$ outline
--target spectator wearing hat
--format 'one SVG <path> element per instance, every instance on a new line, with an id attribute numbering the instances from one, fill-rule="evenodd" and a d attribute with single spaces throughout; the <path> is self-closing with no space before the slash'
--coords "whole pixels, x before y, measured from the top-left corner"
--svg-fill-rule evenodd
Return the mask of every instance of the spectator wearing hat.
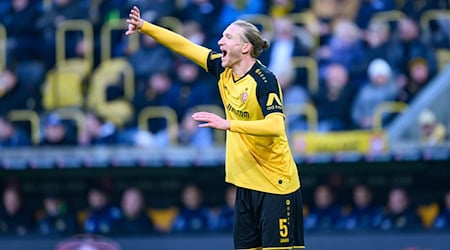
<path id="1" fill-rule="evenodd" d="M 418 122 L 420 129 L 420 140 L 422 144 L 427 145 L 434 145 L 445 142 L 446 130 L 444 125 L 436 120 L 436 116 L 431 110 L 425 110 L 420 113 L 418 118 Z"/>
<path id="2" fill-rule="evenodd" d="M 42 217 L 38 221 L 38 229 L 41 234 L 48 235 L 69 235 L 75 233 L 77 230 L 77 222 L 74 214 L 58 192 L 50 192 L 45 195 L 43 201 L 44 209 Z"/>
<path id="3" fill-rule="evenodd" d="M 51 113 L 46 117 L 44 127 L 44 136 L 41 141 L 40 145 L 47 146 L 60 146 L 77 145 L 76 137 L 71 135 L 68 128 L 58 113 Z"/>
<path id="4" fill-rule="evenodd" d="M 390 66 L 384 59 L 374 59 L 369 65 L 368 71 L 369 81 L 359 91 L 353 105 L 352 116 L 353 121 L 356 126 L 363 129 L 369 129 L 374 125 L 372 124 L 373 116 L 376 107 L 384 102 L 395 100 L 398 92 L 398 86 L 394 80 L 392 71 Z"/>

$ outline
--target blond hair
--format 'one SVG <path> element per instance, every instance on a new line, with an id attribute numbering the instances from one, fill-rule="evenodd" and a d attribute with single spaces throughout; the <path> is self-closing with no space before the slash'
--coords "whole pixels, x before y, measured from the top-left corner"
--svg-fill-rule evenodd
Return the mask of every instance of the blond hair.
<path id="1" fill-rule="evenodd" d="M 268 41 L 262 38 L 260 31 L 256 28 L 256 26 L 251 23 L 247 21 L 242 20 L 238 20 L 232 23 L 232 24 L 236 25 L 240 27 L 244 30 L 241 38 L 242 38 L 243 41 L 248 42 L 253 45 L 252 46 L 251 55 L 253 58 L 257 58 L 264 50 L 265 49 L 269 47 L 270 45 Z"/>

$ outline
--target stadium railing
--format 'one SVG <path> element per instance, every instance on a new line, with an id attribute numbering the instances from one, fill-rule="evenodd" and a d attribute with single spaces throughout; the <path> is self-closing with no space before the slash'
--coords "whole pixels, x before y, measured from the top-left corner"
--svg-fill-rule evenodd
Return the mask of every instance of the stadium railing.
<path id="1" fill-rule="evenodd" d="M 299 57 L 293 57 L 292 60 L 291 64 L 295 69 L 304 68 L 307 70 L 307 75 L 308 79 L 307 82 L 308 92 L 311 94 L 315 94 L 319 90 L 318 75 L 318 66 L 316 60 L 311 57 L 303 57 L 297 56 Z"/>
<path id="2" fill-rule="evenodd" d="M 138 126 L 139 130 L 144 131 L 148 131 L 148 121 L 152 119 L 162 119 L 166 120 L 167 124 L 167 130 L 169 135 L 170 141 L 171 146 L 174 146 L 178 144 L 178 118 L 176 112 L 172 108 L 164 106 L 158 107 L 147 107 L 140 111 L 138 115 Z"/>
<path id="3" fill-rule="evenodd" d="M 7 33 L 5 28 L 0 22 L 0 73 L 6 66 L 6 61 L 7 43 Z"/>
<path id="4" fill-rule="evenodd" d="M 39 115 L 35 112 L 31 110 L 11 110 L 8 114 L 8 118 L 13 122 L 29 122 L 31 131 L 29 131 L 31 136 L 31 140 L 34 145 L 35 145 L 39 144 L 40 138 L 40 120 Z"/>
<path id="5" fill-rule="evenodd" d="M 408 106 L 408 105 L 402 102 L 384 102 L 376 106 L 372 119 L 373 128 L 374 132 L 381 132 L 383 129 L 383 118 L 384 118 L 386 114 L 400 113 L 404 111 Z"/>

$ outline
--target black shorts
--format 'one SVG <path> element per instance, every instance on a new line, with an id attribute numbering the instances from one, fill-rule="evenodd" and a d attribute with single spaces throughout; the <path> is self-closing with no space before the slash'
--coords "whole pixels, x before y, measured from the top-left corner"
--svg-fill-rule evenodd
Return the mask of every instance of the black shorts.
<path id="1" fill-rule="evenodd" d="M 236 198 L 236 215 L 233 233 L 235 249 L 253 249 L 257 248 L 270 249 L 304 249 L 303 217 L 301 193 L 300 189 L 292 193 L 284 195 L 265 193 L 238 187 Z"/>

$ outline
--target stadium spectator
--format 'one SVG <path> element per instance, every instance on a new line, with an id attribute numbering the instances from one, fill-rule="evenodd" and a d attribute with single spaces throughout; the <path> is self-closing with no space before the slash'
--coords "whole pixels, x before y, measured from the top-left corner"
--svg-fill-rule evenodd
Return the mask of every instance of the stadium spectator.
<path id="1" fill-rule="evenodd" d="M 172 232 L 198 232 L 205 231 L 209 230 L 209 212 L 207 208 L 203 206 L 203 193 L 197 185 L 193 184 L 188 184 L 183 188 L 181 196 L 181 205 L 179 213 L 173 222 L 172 227 Z"/>
<path id="2" fill-rule="evenodd" d="M 137 91 L 142 91 L 141 87 L 145 84 L 149 76 L 158 72 L 169 72 L 174 62 L 173 57 L 170 51 L 164 47 L 158 44 L 155 40 L 148 36 L 141 36 L 140 39 L 141 39 L 140 46 L 137 51 L 135 51 L 128 56 L 128 60 L 132 67 L 134 71 L 135 78 Z"/>
<path id="3" fill-rule="evenodd" d="M 47 68 L 48 69 L 52 68 L 55 63 L 56 33 L 60 24 L 67 20 L 82 19 L 88 19 L 88 14 L 89 12 L 87 6 L 84 1 L 68 0 L 53 0 L 52 3 L 51 8 L 47 11 L 42 12 L 40 17 L 31 23 L 35 23 L 38 30 L 42 36 L 43 40 L 43 44 L 38 51 L 41 53 L 40 58 L 44 61 Z M 72 58 L 81 56 L 88 52 L 86 42 L 76 32 L 72 32 L 66 35 L 66 44 L 65 42 L 66 52 L 66 56 Z"/>
<path id="4" fill-rule="evenodd" d="M 225 203 L 216 211 L 212 211 L 212 215 L 210 218 L 211 229 L 214 231 L 218 231 L 231 232 L 233 229 L 233 224 L 235 209 L 236 186 L 228 186 L 225 191 Z"/>
<path id="5" fill-rule="evenodd" d="M 450 229 L 450 191 L 449 191 L 445 193 L 443 201 L 443 205 L 439 214 L 435 219 L 433 224 L 433 228 L 436 229 L 442 230 L 446 230 Z"/>
<path id="6" fill-rule="evenodd" d="M 324 230 L 324 231 L 336 229 L 340 218 L 342 217 L 342 210 L 341 206 L 337 204 L 329 187 L 325 185 L 317 186 L 314 192 L 314 206 L 309 214 L 306 215 L 304 224 L 305 230 Z"/>
<path id="7" fill-rule="evenodd" d="M 176 15 L 183 23 L 192 22 L 198 23 L 202 31 L 209 36 L 213 35 L 214 27 L 210 24 L 216 23 L 219 17 L 219 13 L 221 9 L 222 1 L 212 0 L 194 0 L 187 2 L 186 6 L 185 6 L 177 11 Z"/>
<path id="8" fill-rule="evenodd" d="M 362 29 L 366 29 L 368 26 L 370 21 L 375 14 L 382 11 L 390 11 L 395 9 L 396 7 L 396 1 L 394 0 L 363 0 L 360 4 L 355 21 L 358 26 Z"/>
<path id="9" fill-rule="evenodd" d="M 188 111 L 183 117 L 179 128 L 178 139 L 180 146 L 185 146 L 197 148 L 208 148 L 214 146 L 214 132 L 211 128 L 201 129 L 198 126 L 198 122 L 192 119 L 193 111 Z"/>
<path id="10" fill-rule="evenodd" d="M 421 2 L 409 1 L 405 1 L 401 9 L 406 15 L 416 20 L 419 20 L 422 16 L 422 14 L 429 10 L 446 9 L 450 8 L 449 7 L 449 2 L 446 0 L 422 0 Z"/>
<path id="11" fill-rule="evenodd" d="M 426 109 L 419 114 L 418 121 L 420 132 L 420 142 L 424 145 L 435 145 L 440 144 L 444 142 L 446 138 L 446 130 L 445 126 L 441 123 L 437 121 L 435 114 L 430 110 Z"/>
<path id="12" fill-rule="evenodd" d="M 35 20 L 39 17 L 38 4 L 28 0 L 13 0 L 8 12 L 3 15 L 0 15 L 0 21 L 5 27 L 8 37 L 7 41 L 8 47 L 7 53 L 8 57 L 8 65 L 16 65 L 16 64 L 28 61 L 33 61 L 39 58 L 38 52 L 39 48 L 39 42 L 35 41 L 39 39 L 39 34 L 36 26 L 35 25 Z"/>
<path id="13" fill-rule="evenodd" d="M 360 81 L 364 78 L 363 75 L 364 70 L 363 65 L 366 51 L 362 40 L 361 32 L 357 26 L 350 20 L 340 19 L 336 21 L 333 27 L 333 32 L 329 42 L 319 48 L 316 55 L 319 66 L 320 75 L 323 76 L 328 65 L 336 63 L 343 65 L 347 70 L 350 77 L 353 81 Z"/>
<path id="14" fill-rule="evenodd" d="M 384 59 L 374 59 L 369 65 L 368 71 L 369 81 L 359 90 L 352 109 L 352 118 L 354 123 L 358 128 L 369 129 L 373 127 L 373 115 L 376 107 L 384 102 L 390 101 L 394 101 L 398 92 L 398 85 L 394 80 L 392 71 L 390 66 Z"/>
<path id="15" fill-rule="evenodd" d="M 10 110 L 19 109 L 25 109 L 26 107 L 27 97 L 28 93 L 26 93 L 25 89 L 22 87 L 23 83 L 19 82 L 18 75 L 12 70 L 8 69 L 0 70 L 0 114 L 7 114 Z"/>
<path id="16" fill-rule="evenodd" d="M 86 220 L 85 219 L 83 228 L 85 233 L 96 234 L 100 234 L 104 235 L 116 233 L 120 230 L 118 226 L 122 215 L 120 208 L 112 204 L 108 190 L 100 185 L 94 185 L 89 188 L 88 193 L 88 200 L 89 208 Z"/>
<path id="17" fill-rule="evenodd" d="M 203 73 L 199 67 L 192 62 L 185 59 L 180 58 L 175 65 L 175 73 L 174 83 L 179 89 L 179 95 L 176 100 L 178 103 L 176 109 L 177 115 L 181 120 L 188 110 L 200 105 L 211 105 L 219 103 L 219 93 L 216 88 L 215 83 L 211 82 L 211 79 Z"/>
<path id="18" fill-rule="evenodd" d="M 29 146 L 31 144 L 28 136 L 12 124 L 7 118 L 0 115 L 0 148 L 15 147 Z"/>
<path id="19" fill-rule="evenodd" d="M 118 133 L 117 129 L 114 124 L 103 119 L 94 112 L 87 112 L 85 116 L 85 124 L 84 133 L 81 137 L 79 144 L 84 145 L 112 145 L 118 143 Z"/>
<path id="20" fill-rule="evenodd" d="M 318 126 L 319 131 L 325 132 L 330 131 L 337 131 L 349 129 L 351 124 L 348 110 L 350 109 L 353 102 L 354 90 L 349 78 L 348 72 L 344 66 L 340 64 L 330 64 L 327 68 L 324 82 L 320 82 L 319 90 L 317 94 L 313 96 L 313 100 L 318 112 L 319 123 Z"/>
<path id="21" fill-rule="evenodd" d="M 377 58 L 380 58 L 386 60 L 392 66 L 395 60 L 392 55 L 391 50 L 392 41 L 391 36 L 391 29 L 388 22 L 383 21 L 379 20 L 370 22 L 365 34 L 364 38 L 366 43 L 367 49 L 364 66 L 367 69 L 370 63 L 370 62 Z M 398 69 L 393 68 L 394 73 L 398 71 Z"/>
<path id="22" fill-rule="evenodd" d="M 40 145 L 45 146 L 62 146 L 77 145 L 77 141 L 76 137 L 72 132 L 68 125 L 66 125 L 59 114 L 55 113 L 50 113 L 45 117 L 44 130 L 44 134 L 41 140 Z"/>
<path id="23" fill-rule="evenodd" d="M 339 227 L 348 230 L 372 230 L 378 228 L 381 219 L 382 213 L 382 208 L 374 204 L 372 194 L 372 192 L 367 185 L 358 185 L 353 188 L 353 204 L 350 213 L 342 218 L 339 223 Z"/>
<path id="24" fill-rule="evenodd" d="M 153 232 L 153 226 L 152 222 L 146 212 L 146 206 L 143 194 L 141 190 L 137 188 L 133 187 L 128 187 L 123 193 L 121 201 L 121 209 L 123 216 L 120 221 L 118 226 L 120 234 L 127 235 L 141 235 L 148 234 Z"/>
<path id="25" fill-rule="evenodd" d="M 420 91 L 425 88 L 431 79 L 430 70 L 425 59 L 421 58 L 416 58 L 409 62 L 407 76 L 405 85 L 401 88 L 397 98 L 399 100 L 407 103 L 411 102 Z"/>
<path id="26" fill-rule="evenodd" d="M 78 231 L 77 222 L 75 215 L 66 202 L 59 193 L 53 191 L 46 194 L 43 200 L 44 209 L 42 217 L 38 221 L 38 227 L 39 233 L 46 235 L 70 235 Z"/>
<path id="27" fill-rule="evenodd" d="M 420 219 L 416 213 L 409 199 L 408 194 L 406 190 L 402 188 L 394 188 L 389 191 L 388 198 L 387 208 L 383 215 L 380 225 L 380 230 L 413 230 L 422 228 Z"/>
<path id="28" fill-rule="evenodd" d="M 13 187 L 6 187 L 3 193 L 2 200 L 3 206 L 0 207 L 0 234 L 17 235 L 24 235 L 32 233 L 34 225 L 34 220 L 31 212 L 23 202 L 21 194 L 17 188 Z"/>
<path id="29" fill-rule="evenodd" d="M 245 15 L 260 14 L 264 13 L 265 7 L 265 1 L 255 0 L 248 0 L 244 1 L 238 0 L 225 0 L 222 5 L 218 20 L 215 26 L 215 33 L 221 32 L 229 25 L 234 21 Z"/>
<path id="30" fill-rule="evenodd" d="M 423 58 L 426 62 L 428 66 L 430 74 L 433 76 L 437 70 L 437 62 L 434 50 L 433 49 L 430 44 L 424 43 L 421 39 L 421 32 L 417 21 L 407 17 L 401 19 L 397 22 L 396 31 L 394 34 L 390 52 L 394 59 L 392 66 L 396 69 L 398 69 L 400 74 L 406 76 L 408 71 L 408 63 L 417 58 Z"/>
<path id="31" fill-rule="evenodd" d="M 306 121 L 304 116 L 299 114 L 291 111 L 300 111 L 304 105 L 310 101 L 309 93 L 300 85 L 295 83 L 295 71 L 291 66 L 286 66 L 286 68 L 276 76 L 283 92 L 283 101 L 285 108 L 287 112 L 286 117 L 287 127 L 287 131 L 291 132 L 299 130 L 306 130 L 307 128 Z"/>
<path id="32" fill-rule="evenodd" d="M 302 42 L 295 32 L 295 27 L 292 21 L 288 18 L 278 18 L 273 20 L 274 35 L 270 42 L 271 46 L 261 55 L 261 61 L 270 68 L 277 77 L 291 65 L 292 58 L 298 56 L 306 56 L 310 53 L 308 49 Z M 302 86 L 306 86 L 305 73 L 299 70 L 297 73 L 298 75 L 297 80 L 301 79 L 300 83 Z"/>

